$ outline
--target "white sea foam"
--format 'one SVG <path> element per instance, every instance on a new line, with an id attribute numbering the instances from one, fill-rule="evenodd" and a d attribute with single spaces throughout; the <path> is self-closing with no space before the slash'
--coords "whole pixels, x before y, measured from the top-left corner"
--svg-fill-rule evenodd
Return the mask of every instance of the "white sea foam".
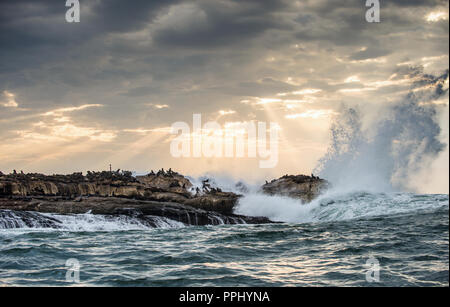
<path id="1" fill-rule="evenodd" d="M 277 196 L 271 196 L 260 194 L 250 194 L 241 198 L 235 212 L 239 214 L 251 216 L 265 216 L 274 221 L 294 223 L 320 222 L 339 221 L 380 216 L 403 214 L 424 211 L 430 211 L 449 206 L 449 200 L 448 195 L 421 195 L 406 193 L 391 193 L 393 194 L 359 192 L 347 193 L 343 194 L 335 191 L 331 191 L 308 204 L 304 204 L 300 201 L 292 198 Z"/>
<path id="2" fill-rule="evenodd" d="M 14 219 L 14 225 L 12 228 L 10 223 L 9 228 L 6 223 L 0 224 L 0 229 L 11 228 L 26 230 L 41 231 L 57 230 L 62 231 L 115 231 L 138 230 L 144 230 L 154 228 L 138 219 L 133 217 L 123 216 L 116 216 L 96 215 L 88 213 L 84 214 L 68 215 L 64 215 L 45 213 L 29 213 L 36 216 L 36 220 L 31 220 L 27 218 L 28 224 L 24 222 L 23 217 L 14 215 L 14 211 L 10 213 L 12 214 L 6 218 L 10 219 Z M 183 223 L 163 217 L 152 216 L 148 216 L 156 226 L 156 228 L 178 228 L 186 226 Z M 46 227 L 44 222 L 40 221 L 42 217 L 47 217 L 56 220 L 55 227 Z"/>

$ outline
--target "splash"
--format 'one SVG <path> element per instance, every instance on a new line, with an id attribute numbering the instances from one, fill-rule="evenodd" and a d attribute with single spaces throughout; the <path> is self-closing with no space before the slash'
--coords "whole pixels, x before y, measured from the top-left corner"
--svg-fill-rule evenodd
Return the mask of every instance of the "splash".
<path id="1" fill-rule="evenodd" d="M 201 176 L 197 177 L 186 176 L 192 184 L 190 191 L 194 196 L 197 188 L 202 191 L 204 181 L 207 181 L 208 185 L 213 188 L 219 188 L 225 191 L 229 192 L 233 192 L 237 194 L 243 194 L 254 193 L 258 192 L 260 188 L 260 184 L 256 182 L 250 182 L 243 179 L 237 179 L 233 177 L 226 174 L 216 173 L 206 173 Z"/>
<path id="2" fill-rule="evenodd" d="M 310 203 L 304 204 L 299 200 L 278 196 L 271 196 L 251 192 L 240 199 L 236 214 L 259 216 L 265 216 L 274 221 L 297 223 L 341 221 L 387 215 L 406 214 L 422 211 L 430 211 L 448 208 L 448 195 L 424 195 L 412 193 L 408 185 L 412 176 L 416 176 L 429 167 L 433 161 L 448 146 L 441 141 L 441 131 L 437 116 L 439 107 L 435 102 L 448 95 L 448 71 L 437 77 L 425 74 L 419 69 L 413 69 L 409 76 L 412 80 L 412 89 L 402 100 L 392 104 L 383 110 L 378 118 L 369 125 L 363 125 L 365 115 L 357 108 L 343 108 L 331 126 L 331 144 L 325 156 L 321 158 L 314 172 L 332 183 L 332 188 Z"/>
<path id="3" fill-rule="evenodd" d="M 293 223 L 315 223 L 341 221 L 345 221 L 357 219 L 364 219 L 382 216 L 392 216 L 404 214 L 413 214 L 419 212 L 425 213 L 443 209 L 448 209 L 449 201 L 448 195 L 437 194 L 433 195 L 426 195 L 407 193 L 372 193 L 362 192 L 344 193 L 334 190 L 330 190 L 325 194 L 308 204 L 304 204 L 299 200 L 291 198 L 278 196 L 271 196 L 260 194 L 253 194 L 245 195 L 240 201 L 235 213 L 244 215 L 257 216 L 265 216 L 273 221 Z"/>
<path id="4" fill-rule="evenodd" d="M 404 99 L 388 107 L 383 111 L 383 115 L 366 129 L 361 128 L 363 115 L 357 108 L 344 108 L 335 119 L 331 127 L 331 144 L 325 156 L 319 160 L 319 164 L 314 171 L 330 181 L 336 189 L 343 191 L 356 191 L 354 190 L 377 192 L 408 191 L 408 182 L 411 176 L 428 167 L 430 162 L 438 156 L 447 146 L 440 141 L 441 129 L 437 121 L 437 105 L 432 103 L 448 93 L 448 85 L 445 89 L 448 78 L 448 71 L 439 77 L 417 73 L 414 77 L 413 87 Z"/>

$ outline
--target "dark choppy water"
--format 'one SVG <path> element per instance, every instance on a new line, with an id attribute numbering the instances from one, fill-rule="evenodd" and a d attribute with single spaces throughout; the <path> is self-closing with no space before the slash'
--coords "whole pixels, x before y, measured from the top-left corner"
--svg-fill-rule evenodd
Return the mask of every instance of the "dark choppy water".
<path id="1" fill-rule="evenodd" d="M 66 261 L 70 258 L 76 258 L 80 264 L 80 284 L 99 286 L 449 286 L 449 223 L 448 196 L 436 196 L 414 196 L 422 199 L 421 203 L 429 204 L 412 209 L 339 219 L 337 213 L 324 215 L 324 207 L 337 205 L 324 202 L 317 206 L 317 220 L 301 223 L 258 225 L 232 225 L 197 227 L 179 227 L 175 224 L 168 225 L 176 228 L 142 229 L 136 225 L 119 222 L 111 224 L 84 216 L 65 221 L 70 225 L 69 230 L 17 229 L 0 229 L 0 285 L 72 285 L 66 281 Z M 365 262 L 372 257 L 380 262 L 380 283 L 367 283 Z"/>

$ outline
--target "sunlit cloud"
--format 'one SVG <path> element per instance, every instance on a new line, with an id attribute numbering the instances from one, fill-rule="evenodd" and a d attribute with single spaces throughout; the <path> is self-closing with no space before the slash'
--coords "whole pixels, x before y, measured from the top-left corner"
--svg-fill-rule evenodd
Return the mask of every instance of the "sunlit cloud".
<path id="1" fill-rule="evenodd" d="M 447 20 L 448 18 L 448 13 L 443 11 L 435 11 L 437 12 L 432 12 L 426 15 L 425 18 L 427 22 L 437 22 L 441 20 Z"/>
<path id="2" fill-rule="evenodd" d="M 243 100 L 240 102 L 256 107 L 264 107 L 266 112 L 269 111 L 266 107 L 271 106 L 282 110 L 287 109 L 291 110 L 300 107 L 305 104 L 310 104 L 315 102 L 315 97 L 305 96 L 301 99 L 267 98 L 258 97 L 254 97 L 250 99 Z"/>
<path id="3" fill-rule="evenodd" d="M 160 127 L 156 128 L 148 129 L 142 128 L 130 129 L 126 129 L 122 130 L 123 132 L 140 134 L 142 135 L 152 133 L 157 133 L 170 134 L 172 131 L 172 127 Z"/>
<path id="4" fill-rule="evenodd" d="M 385 57 L 379 57 L 375 58 L 371 58 L 359 60 L 351 60 L 350 63 L 355 64 L 365 64 L 376 63 L 378 64 L 387 63 L 387 58 Z M 343 62 L 345 62 L 344 60 Z"/>
<path id="5" fill-rule="evenodd" d="M 324 109 L 320 110 L 309 110 L 305 112 L 301 113 L 291 114 L 285 116 L 286 119 L 291 119 L 306 118 L 317 119 L 331 116 L 336 114 L 336 112 L 330 109 Z"/>
<path id="6" fill-rule="evenodd" d="M 256 104 L 261 105 L 273 103 L 282 102 L 282 99 L 270 98 L 259 98 L 255 99 L 257 100 Z"/>
<path id="7" fill-rule="evenodd" d="M 370 88 L 372 87 L 375 88 L 379 88 L 388 86 L 399 85 L 406 85 L 411 83 L 412 81 L 412 79 L 407 78 L 396 80 L 386 80 L 370 82 L 364 84 Z"/>
<path id="8" fill-rule="evenodd" d="M 396 86 L 409 85 L 416 79 L 412 78 L 408 78 L 396 79 L 394 78 L 398 76 L 395 74 L 393 74 L 386 80 L 373 81 L 364 83 L 363 84 L 364 87 L 358 88 L 345 88 L 338 90 L 339 93 L 350 94 L 357 94 L 365 92 L 374 91 L 384 87 L 392 86 Z"/>
<path id="9" fill-rule="evenodd" d="M 151 104 L 153 103 L 147 104 L 155 109 L 164 109 L 169 108 L 169 105 L 165 104 L 153 104 Z"/>
<path id="10" fill-rule="evenodd" d="M 152 132 L 152 130 L 150 129 L 146 129 L 139 128 L 135 129 L 125 129 L 123 130 L 124 132 L 140 134 L 142 135 Z"/>
<path id="11" fill-rule="evenodd" d="M 73 122 L 71 117 L 64 114 L 96 107 L 101 107 L 104 105 L 98 104 L 86 104 L 81 106 L 73 107 L 59 108 L 43 113 L 35 115 L 35 117 L 42 117 L 38 122 L 32 123 L 30 129 L 26 129 L 15 131 L 19 138 L 19 139 L 41 141 L 43 140 L 51 142 L 60 141 L 72 141 L 81 138 L 87 138 L 93 141 L 110 142 L 118 136 L 115 131 L 94 127 L 88 127 L 79 125 Z"/>
<path id="12" fill-rule="evenodd" d="M 4 105 L 2 106 L 7 107 L 17 108 L 18 106 L 18 104 L 15 99 L 15 94 L 5 90 L 3 93 L 4 100 L 2 100 L 0 101 L 0 105 Z"/>
<path id="13" fill-rule="evenodd" d="M 426 57 L 422 57 L 421 60 L 423 64 L 421 64 L 425 67 L 429 66 L 437 62 L 439 62 L 447 60 L 448 63 L 448 54 L 443 54 L 445 55 L 438 56 Z"/>
<path id="14" fill-rule="evenodd" d="M 220 110 L 219 112 L 220 116 L 222 116 L 234 114 L 237 112 L 233 110 Z"/>
<path id="15" fill-rule="evenodd" d="M 304 89 L 300 90 L 291 92 L 283 93 L 278 93 L 277 96 L 284 97 L 284 96 L 293 95 L 312 95 L 318 93 L 322 91 L 321 89 Z"/>
<path id="16" fill-rule="evenodd" d="M 373 91 L 377 89 L 374 87 L 365 87 L 363 88 L 357 88 L 341 89 L 337 92 L 344 93 L 360 93 L 368 91 Z"/>
<path id="17" fill-rule="evenodd" d="M 64 113 L 69 112 L 71 112 L 83 110 L 89 108 L 97 107 L 101 107 L 104 105 L 98 104 L 87 104 L 76 107 L 71 107 L 61 108 L 46 112 L 41 115 L 48 116 L 60 116 Z"/>
<path id="18" fill-rule="evenodd" d="M 51 135 L 63 138 L 74 138 L 87 137 L 92 140 L 105 142 L 109 142 L 113 140 L 116 136 L 115 132 L 100 130 L 102 129 L 98 129 L 87 127 L 79 127 L 69 123 L 62 125 L 57 125 L 51 128 Z"/>
<path id="19" fill-rule="evenodd" d="M 63 123 L 64 122 L 70 122 L 71 120 L 71 118 L 66 116 L 61 116 L 63 117 L 56 117 L 54 120 L 57 122 Z"/>
<path id="20" fill-rule="evenodd" d="M 360 80 L 358 76 L 354 75 L 355 76 L 351 76 L 345 79 L 344 82 L 345 83 L 361 82 L 360 81 Z"/>
<path id="21" fill-rule="evenodd" d="M 110 142 L 116 137 L 116 133 L 113 131 L 107 131 L 100 129 L 89 127 L 81 127 L 71 123 L 66 123 L 62 125 L 50 125 L 40 122 L 35 126 L 40 129 L 45 128 L 44 131 L 24 130 L 16 131 L 20 139 L 24 139 L 52 141 L 71 141 L 75 139 L 86 137 L 93 141 Z"/>

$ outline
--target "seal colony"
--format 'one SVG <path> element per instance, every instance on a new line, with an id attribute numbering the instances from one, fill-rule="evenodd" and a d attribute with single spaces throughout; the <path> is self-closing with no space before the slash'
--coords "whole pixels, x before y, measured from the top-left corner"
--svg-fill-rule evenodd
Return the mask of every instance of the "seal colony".
<path id="1" fill-rule="evenodd" d="M 5 228 L 17 228 L 17 217 L 27 226 L 54 227 L 58 224 L 54 219 L 35 213 L 51 213 L 64 215 L 89 213 L 110 216 L 125 216 L 132 217 L 151 227 L 157 227 L 156 218 L 170 219 L 188 225 L 249 224 L 258 224 L 276 222 L 264 217 L 253 217 L 234 214 L 234 209 L 242 195 L 224 191 L 211 185 L 208 179 L 204 180 L 201 187 L 194 187 L 188 178 L 174 171 L 161 169 L 155 173 L 154 171 L 142 176 L 133 176 L 131 172 L 119 170 L 115 171 L 89 172 L 85 175 L 80 172 L 67 175 L 47 175 L 32 173 L 14 172 L 10 174 L 0 173 L 0 221 Z M 311 201 L 328 187 L 328 182 L 318 177 L 301 175 L 293 176 L 286 176 L 265 183 L 261 188 L 261 192 L 272 195 L 276 194 L 298 198 L 305 202 Z M 236 185 L 242 189 L 242 182 Z"/>

